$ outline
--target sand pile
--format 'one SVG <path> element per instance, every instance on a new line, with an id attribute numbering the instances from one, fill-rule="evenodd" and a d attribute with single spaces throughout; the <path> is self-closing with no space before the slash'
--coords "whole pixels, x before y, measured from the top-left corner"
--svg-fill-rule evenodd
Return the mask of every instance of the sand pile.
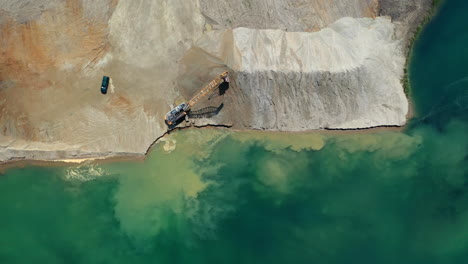
<path id="1" fill-rule="evenodd" d="M 408 104 L 400 81 L 403 75 L 404 58 L 403 49 L 399 41 L 394 38 L 394 27 L 389 18 L 379 18 L 374 19 L 366 18 L 357 19 L 344 18 L 317 32 L 287 32 L 280 30 L 265 30 L 238 28 L 231 30 L 210 32 L 197 42 L 195 49 L 187 60 L 205 62 L 212 61 L 215 57 L 221 65 L 225 65 L 235 73 L 233 95 L 233 105 L 249 105 L 248 113 L 241 115 L 244 121 L 236 120 L 240 111 L 224 119 L 234 118 L 236 124 L 258 129 L 292 131 L 323 128 L 362 128 L 386 125 L 404 125 L 408 108 Z"/>

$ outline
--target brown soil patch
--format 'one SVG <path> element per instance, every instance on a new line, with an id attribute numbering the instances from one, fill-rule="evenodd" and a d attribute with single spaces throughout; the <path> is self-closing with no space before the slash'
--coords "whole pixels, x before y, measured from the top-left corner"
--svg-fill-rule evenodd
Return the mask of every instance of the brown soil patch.
<path id="1" fill-rule="evenodd" d="M 43 110 L 40 99 L 44 89 L 53 89 L 46 92 L 58 101 L 56 90 L 62 94 L 66 94 L 67 84 L 67 73 L 77 73 L 88 67 L 105 55 L 109 47 L 107 39 L 108 31 L 107 18 L 101 18 L 91 19 L 84 14 L 83 4 L 82 0 L 67 0 L 63 4 L 46 11 L 36 20 L 19 23 L 11 17 L 2 17 L 3 22 L 0 26 L 0 104 L 2 108 L 0 115 L 0 134 L 11 135 L 26 139 L 35 139 L 37 135 L 34 123 L 30 116 L 26 116 L 25 113 L 32 113 Z M 5 83 L 11 83 L 8 88 L 3 87 Z M 16 127 L 15 132 L 7 128 Z M 117 1 L 113 1 L 113 9 Z"/>
<path id="2" fill-rule="evenodd" d="M 367 17 L 376 18 L 378 15 L 380 6 L 379 1 L 380 0 L 370 0 L 368 7 L 364 10 L 364 15 Z"/>
<path id="3" fill-rule="evenodd" d="M 17 80 L 26 80 L 29 75 L 25 77 L 23 73 L 37 73 L 39 74 L 52 67 L 64 67 L 66 63 L 75 66 L 82 66 L 95 58 L 104 54 L 102 51 L 107 48 L 107 23 L 94 23 L 85 20 L 81 9 L 76 4 L 70 6 L 63 12 L 49 11 L 43 14 L 39 20 L 27 22 L 23 24 L 19 24 L 11 19 L 6 23 L 0 26 L 0 35 L 3 43 L 0 47 L 0 52 L 2 55 L 0 59 L 0 64 L 4 70 L 2 70 L 2 78 L 5 79 L 6 75 Z"/>
<path id="4" fill-rule="evenodd" d="M 128 112 L 133 112 L 134 108 L 133 104 L 132 103 L 129 99 L 128 96 L 122 95 L 118 95 L 116 96 L 112 96 L 109 101 L 109 108 L 108 106 L 109 111 L 114 111 L 118 110 Z"/>

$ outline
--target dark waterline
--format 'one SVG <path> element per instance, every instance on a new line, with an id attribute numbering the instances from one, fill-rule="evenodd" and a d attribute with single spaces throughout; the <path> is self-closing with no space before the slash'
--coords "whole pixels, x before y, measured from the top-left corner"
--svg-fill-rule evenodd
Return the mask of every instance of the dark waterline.
<path id="1" fill-rule="evenodd" d="M 441 263 L 459 264 L 468 263 L 468 93 L 468 0 L 446 0 L 438 14 L 422 33 L 415 45 L 414 57 L 410 65 L 413 101 L 416 107 L 416 116 L 404 133 L 392 132 L 352 135 L 275 135 L 197 131 L 180 131 L 165 145 L 159 144 L 143 164 L 124 162 L 112 164 L 48 168 L 29 167 L 8 170 L 0 179 L 0 263 L 360 263 Z M 177 147 L 170 153 L 164 151 L 171 149 L 171 143 Z"/>

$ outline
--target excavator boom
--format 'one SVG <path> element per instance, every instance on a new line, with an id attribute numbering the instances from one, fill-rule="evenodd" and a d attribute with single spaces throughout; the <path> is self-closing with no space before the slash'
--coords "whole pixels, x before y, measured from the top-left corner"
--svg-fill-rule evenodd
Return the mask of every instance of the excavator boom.
<path id="1" fill-rule="evenodd" d="M 205 96 L 211 92 L 216 88 L 222 83 L 225 81 L 228 81 L 227 76 L 228 72 L 226 71 L 212 81 L 204 87 L 194 96 L 192 98 L 187 105 L 188 109 L 187 110 L 189 109 Z"/>

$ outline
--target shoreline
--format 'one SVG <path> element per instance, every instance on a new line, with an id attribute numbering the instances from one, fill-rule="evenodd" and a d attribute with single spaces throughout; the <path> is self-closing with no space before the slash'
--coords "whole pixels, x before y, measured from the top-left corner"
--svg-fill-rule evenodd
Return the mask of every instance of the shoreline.
<path id="1" fill-rule="evenodd" d="M 134 154 L 110 156 L 82 157 L 54 160 L 32 159 L 16 159 L 0 162 L 0 176 L 9 169 L 20 168 L 24 168 L 28 166 L 47 167 L 63 167 L 87 165 L 98 164 L 106 164 L 116 162 L 144 162 L 149 154 L 157 143 L 165 142 L 162 140 L 165 136 L 180 130 L 189 129 L 228 129 L 234 133 L 253 132 L 288 134 L 317 134 L 334 136 L 332 135 L 368 134 L 386 132 L 403 132 L 406 127 L 406 123 L 404 126 L 382 126 L 369 128 L 355 129 L 320 129 L 301 131 L 275 131 L 248 129 L 239 129 L 224 127 L 217 125 L 208 125 L 199 127 L 193 126 L 183 127 L 172 130 L 157 138 L 148 148 L 145 154 Z M 408 124 L 409 119 L 407 119 Z"/>
<path id="2" fill-rule="evenodd" d="M 446 0 L 432 0 L 432 6 L 429 11 L 429 12 L 423 19 L 416 29 L 413 35 L 409 40 L 408 47 L 408 52 L 405 64 L 404 70 L 404 74 L 402 82 L 404 92 L 408 99 L 411 95 L 411 93 L 410 70 L 409 69 L 412 58 L 414 55 L 414 46 L 416 42 L 419 38 L 423 31 L 426 27 L 429 22 L 435 17 L 440 9 L 440 6 L 444 4 Z M 411 110 L 411 116 L 409 117 L 414 117 L 415 110 L 411 102 L 411 108 L 409 108 L 409 113 Z"/>
<path id="3" fill-rule="evenodd" d="M 405 64 L 403 79 L 401 80 L 404 92 L 408 102 L 408 111 L 406 115 L 406 123 L 402 126 L 381 126 L 365 128 L 351 129 L 316 129 L 301 131 L 275 131 L 252 129 L 238 129 L 223 125 L 213 125 L 195 126 L 179 127 L 167 131 L 162 135 L 156 138 L 148 147 L 146 153 L 124 155 L 116 153 L 116 155 L 103 155 L 89 156 L 91 153 L 85 153 L 80 157 L 73 158 L 52 160 L 42 159 L 26 159 L 20 158 L 4 161 L 0 161 L 0 177 L 7 169 L 18 168 L 23 168 L 27 166 L 50 167 L 61 167 L 76 166 L 94 164 L 105 164 L 113 162 L 144 162 L 146 158 L 153 149 L 156 144 L 163 141 L 163 137 L 179 130 L 192 128 L 205 129 L 217 129 L 221 128 L 228 129 L 235 133 L 258 131 L 265 133 L 297 134 L 314 133 L 324 135 L 364 134 L 368 134 L 384 132 L 404 132 L 411 119 L 415 118 L 416 111 L 414 107 L 414 103 L 411 97 L 411 89 L 409 67 L 413 56 L 414 46 L 427 24 L 436 16 L 440 6 L 446 1 L 442 0 L 433 0 L 433 5 L 430 11 L 417 28 L 413 35 L 409 40 L 408 47 L 408 52 Z"/>
<path id="4" fill-rule="evenodd" d="M 69 159 L 51 160 L 29 159 L 19 159 L 0 162 L 0 178 L 8 169 L 19 169 L 24 168 L 29 166 L 42 167 L 66 167 L 86 165 L 101 164 L 105 164 L 115 162 L 142 162 L 146 159 L 146 155 L 141 155 L 133 154 L 135 155 L 119 156 L 106 156 L 83 158 Z"/>

